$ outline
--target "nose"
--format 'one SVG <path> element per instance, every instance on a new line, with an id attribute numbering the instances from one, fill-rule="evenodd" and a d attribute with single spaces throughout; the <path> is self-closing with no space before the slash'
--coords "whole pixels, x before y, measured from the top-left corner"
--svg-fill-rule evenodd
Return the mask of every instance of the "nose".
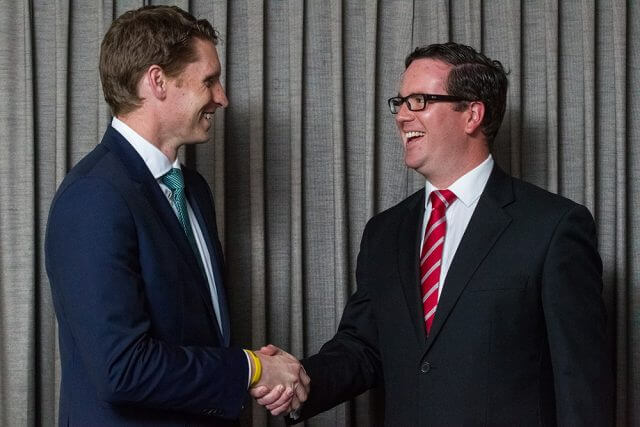
<path id="1" fill-rule="evenodd" d="M 409 110 L 408 106 L 406 102 L 403 102 L 400 107 L 400 108 L 395 116 L 395 119 L 397 123 L 403 123 L 411 120 L 414 118 L 413 111 Z"/>
<path id="2" fill-rule="evenodd" d="M 224 89 L 222 85 L 218 82 L 212 89 L 212 98 L 215 104 L 219 107 L 226 108 L 229 103 Z"/>

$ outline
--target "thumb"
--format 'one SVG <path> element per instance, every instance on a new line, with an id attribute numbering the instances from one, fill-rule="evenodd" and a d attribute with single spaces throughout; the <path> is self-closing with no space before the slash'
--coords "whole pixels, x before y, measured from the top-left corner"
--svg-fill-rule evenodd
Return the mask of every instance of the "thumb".
<path id="1" fill-rule="evenodd" d="M 264 355 L 271 356 L 278 354 L 281 350 L 277 347 L 271 344 L 266 345 L 268 346 L 264 346 L 260 348 L 259 352 Z"/>

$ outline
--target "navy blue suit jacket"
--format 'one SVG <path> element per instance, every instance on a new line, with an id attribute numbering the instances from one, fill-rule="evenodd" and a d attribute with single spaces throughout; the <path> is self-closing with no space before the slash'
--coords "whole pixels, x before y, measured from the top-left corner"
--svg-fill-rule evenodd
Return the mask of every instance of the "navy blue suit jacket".
<path id="1" fill-rule="evenodd" d="M 225 425 L 238 417 L 247 397 L 248 369 L 246 357 L 242 349 L 229 347 L 229 318 L 222 278 L 222 252 L 216 229 L 213 199 L 206 181 L 194 171 L 183 168 L 188 199 L 203 231 L 212 262 L 222 317 L 222 333 L 215 317 L 207 281 L 174 212 L 141 157 L 117 131 L 109 126 L 100 144 L 71 170 L 59 188 L 52 203 L 47 229 L 45 247 L 46 264 L 58 323 L 62 370 L 59 425 Z"/>

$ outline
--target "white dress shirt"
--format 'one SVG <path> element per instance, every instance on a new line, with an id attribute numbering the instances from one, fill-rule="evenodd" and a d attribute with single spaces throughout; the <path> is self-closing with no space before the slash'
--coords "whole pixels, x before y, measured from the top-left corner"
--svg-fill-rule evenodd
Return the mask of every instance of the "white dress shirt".
<path id="1" fill-rule="evenodd" d="M 445 214 L 446 220 L 446 232 L 442 256 L 439 286 L 438 291 L 438 298 L 440 297 L 447 273 L 460 242 L 487 182 L 493 168 L 494 162 L 490 154 L 485 161 L 458 179 L 447 189 L 453 192 L 457 198 L 447 209 Z M 421 249 L 424 242 L 424 234 L 431 210 L 430 193 L 438 189 L 426 180 L 425 189 L 426 198 L 425 205 L 425 215 L 423 219 Z"/>
<path id="2" fill-rule="evenodd" d="M 171 190 L 161 181 L 162 176 L 174 168 L 182 169 L 177 158 L 173 163 L 155 146 L 149 142 L 120 120 L 114 117 L 112 121 L 112 127 L 118 131 L 130 144 L 141 157 L 156 180 L 171 206 L 177 216 L 177 211 Z M 199 223 L 190 205 L 188 200 L 186 200 L 188 214 L 196 243 L 209 286 L 209 288 L 218 325 L 222 333 L 222 327 L 219 303 L 210 255 Z"/>

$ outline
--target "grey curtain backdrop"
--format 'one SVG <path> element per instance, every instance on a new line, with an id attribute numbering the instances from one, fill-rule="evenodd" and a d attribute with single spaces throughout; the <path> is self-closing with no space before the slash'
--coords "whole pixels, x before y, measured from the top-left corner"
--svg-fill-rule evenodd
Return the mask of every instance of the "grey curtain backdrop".
<path id="1" fill-rule="evenodd" d="M 617 378 L 617 425 L 640 425 L 640 143 L 640 95 L 640 2 L 619 0 L 484 0 L 186 0 L 171 2 L 212 21 L 221 34 L 219 49 L 230 107 L 216 116 L 210 142 L 182 153 L 185 162 L 200 169 L 214 190 L 227 263 L 234 342 L 249 348 L 272 342 L 300 357 L 312 354 L 334 333 L 347 298 L 355 290 L 354 269 L 361 234 L 368 217 L 395 204 L 423 185 L 423 179 L 403 166 L 402 151 L 385 99 L 396 94 L 405 56 L 417 45 L 452 40 L 469 44 L 502 61 L 510 71 L 508 110 L 493 151 L 498 164 L 513 174 L 586 205 L 595 216 L 599 229 L 599 246 L 604 262 L 604 290 Z M 102 97 L 97 68 L 100 41 L 110 22 L 124 11 L 148 3 L 144 1 L 0 0 L 0 347 L 0 426 L 55 425 L 59 374 L 56 326 L 43 260 L 43 237 L 50 201 L 67 170 L 98 143 L 111 115 Z M 372 392 L 307 422 L 313 426 L 365 426 L 381 424 L 380 395 Z M 255 426 L 283 424 L 255 407 L 247 411 L 243 422 Z"/>

